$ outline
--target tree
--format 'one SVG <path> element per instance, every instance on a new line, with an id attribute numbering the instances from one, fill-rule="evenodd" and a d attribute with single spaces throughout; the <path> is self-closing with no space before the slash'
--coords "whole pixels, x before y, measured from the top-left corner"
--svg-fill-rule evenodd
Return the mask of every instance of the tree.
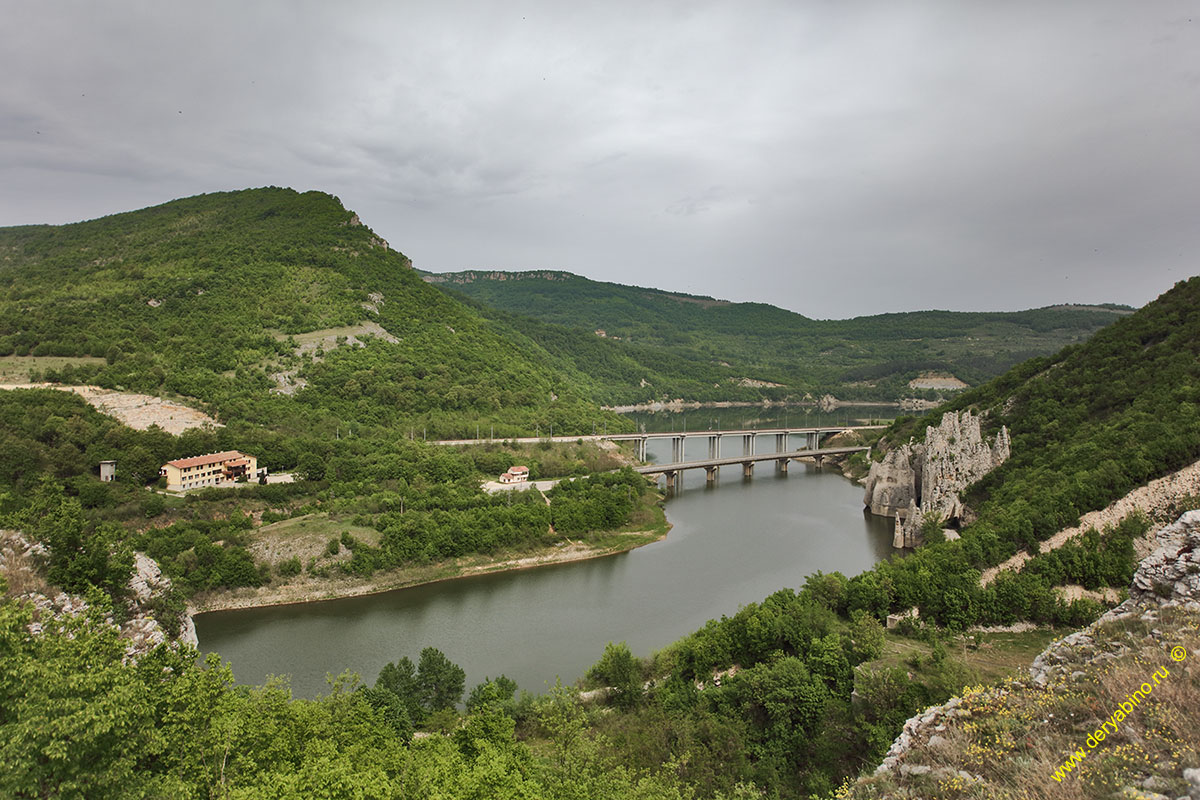
<path id="1" fill-rule="evenodd" d="M 309 452 L 302 455 L 297 466 L 297 470 L 305 480 L 319 481 L 323 479 L 325 475 L 325 465 L 321 457 L 314 453 Z"/>
<path id="2" fill-rule="evenodd" d="M 426 646 L 421 652 L 416 675 L 417 691 L 422 706 L 429 712 L 434 712 L 444 709 L 452 709 L 460 700 L 465 688 L 465 670 L 452 662 L 438 649 Z"/>
<path id="3" fill-rule="evenodd" d="M 600 661 L 589 670 L 588 675 L 590 679 L 598 681 L 612 689 L 612 696 L 618 706 L 624 708 L 632 708 L 642 696 L 641 670 L 628 645 L 624 641 L 617 644 L 609 642 Z"/>
<path id="4" fill-rule="evenodd" d="M 385 664 L 378 676 L 374 687 L 375 691 L 391 693 L 400 702 L 412 723 L 419 724 L 424 720 L 425 714 L 421 704 L 415 667 L 410 659 L 406 656 L 393 663 Z"/>
<path id="5" fill-rule="evenodd" d="M 18 523 L 29 535 L 45 544 L 49 550 L 48 578 L 65 590 L 83 593 L 90 587 L 97 587 L 115 597 L 124 592 L 133 567 L 132 553 L 128 547 L 118 544 L 122 529 L 109 522 L 90 528 L 85 521 L 82 507 L 78 499 L 65 496 L 62 486 L 45 477 L 37 488 L 29 505 L 17 517 Z"/>
<path id="6" fill-rule="evenodd" d="M 484 682 L 475 686 L 470 693 L 466 702 L 468 712 L 474 712 L 486 707 L 496 707 L 511 711 L 514 693 L 519 689 L 516 682 L 502 674 L 496 679 L 485 678 Z"/>

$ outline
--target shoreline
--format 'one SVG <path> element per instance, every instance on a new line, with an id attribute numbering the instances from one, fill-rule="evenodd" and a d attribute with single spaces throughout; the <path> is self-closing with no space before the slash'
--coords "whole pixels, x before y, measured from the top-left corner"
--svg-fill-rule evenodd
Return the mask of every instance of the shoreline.
<path id="1" fill-rule="evenodd" d="M 669 521 L 662 532 L 651 530 L 609 533 L 605 537 L 631 537 L 628 546 L 597 546 L 570 540 L 562 547 L 551 546 L 528 554 L 463 564 L 471 557 L 420 567 L 403 567 L 381 575 L 379 580 L 368 579 L 339 586 L 330 584 L 327 580 L 315 579 L 308 586 L 292 584 L 275 588 L 261 587 L 236 589 L 213 596 L 189 601 L 187 615 L 193 618 L 204 614 L 293 605 L 301 605 L 367 596 L 445 582 L 504 572 L 511 572 L 589 560 L 616 555 L 665 539 L 672 527 Z"/>
<path id="2" fill-rule="evenodd" d="M 502 572 L 511 572 L 596 559 L 622 554 L 665 539 L 673 527 L 661 505 L 664 526 L 662 530 L 618 531 L 604 534 L 605 546 L 590 545 L 581 541 L 567 539 L 564 547 L 552 546 L 529 553 L 495 559 L 475 560 L 468 556 L 453 561 L 415 567 L 401 567 L 375 578 L 335 584 L 327 579 L 312 579 L 306 584 L 289 584 L 278 587 L 244 587 L 209 596 L 196 597 L 189 601 L 186 613 L 189 618 L 211 613 L 316 603 L 367 596 Z M 833 462 L 838 474 L 853 484 L 858 481 L 843 472 L 841 463 Z M 627 544 L 619 540 L 624 537 L 631 538 Z"/>

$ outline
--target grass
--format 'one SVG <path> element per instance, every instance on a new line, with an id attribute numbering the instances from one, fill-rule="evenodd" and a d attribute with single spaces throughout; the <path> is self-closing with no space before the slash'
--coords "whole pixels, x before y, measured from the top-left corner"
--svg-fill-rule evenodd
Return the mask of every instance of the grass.
<path id="1" fill-rule="evenodd" d="M 425 564 L 410 563 L 365 577 L 341 574 L 335 570 L 325 576 L 311 574 L 306 570 L 299 575 L 276 581 L 265 587 L 205 593 L 192 598 L 196 612 L 284 603 L 298 603 L 388 591 L 442 580 L 616 554 L 662 539 L 670 528 L 657 494 L 649 493 L 643 497 L 643 506 L 635 510 L 630 524 L 616 531 L 601 531 L 574 536 L 549 547 L 519 548 Z M 329 541 L 347 531 L 361 542 L 377 546 L 382 535 L 374 529 L 351 524 L 340 515 L 314 513 L 262 526 L 251 533 L 249 548 L 255 560 L 275 566 L 294 557 L 307 565 L 312 558 L 319 568 L 351 557 L 344 546 L 335 557 L 325 551 Z"/>
<path id="2" fill-rule="evenodd" d="M 0 358 L 0 383 L 22 383 L 31 381 L 30 373 L 34 370 L 42 372 L 48 369 L 57 370 L 69 365 L 105 364 L 105 359 L 97 357 L 23 356 L 5 356 Z"/>
<path id="3" fill-rule="evenodd" d="M 935 800 L 1028 798 L 1054 800 L 1098 800 L 1121 797 L 1147 797 L 1151 791 L 1174 798 L 1188 793 L 1181 771 L 1200 762 L 1200 706 L 1195 701 L 1200 692 L 1200 613 L 1179 608 L 1163 608 L 1147 619 L 1135 617 L 1105 623 L 1093 632 L 1094 644 L 1067 652 L 1067 660 L 1044 688 L 1024 678 L 993 687 L 977 686 L 963 691 L 962 714 L 946 724 L 939 747 L 927 746 L 928 731 L 917 735 L 918 743 L 904 756 L 902 773 L 871 775 L 841 790 L 838 798 L 919 797 Z M 1153 682 L 1156 672 L 1162 680 L 1107 733 L 1103 741 L 1088 740 L 1144 682 Z M 1061 769 L 1066 758 L 1079 750 L 1085 755 L 1070 772 Z M 1171 648 L 1182 645 L 1188 654 L 1183 661 L 1172 660 Z"/>
<path id="4" fill-rule="evenodd" d="M 258 561 L 264 561 L 274 566 L 282 561 L 298 556 L 303 563 L 312 558 L 321 559 L 330 540 L 336 538 L 347 532 L 357 540 L 376 547 L 381 539 L 381 533 L 373 528 L 352 524 L 338 515 L 321 512 L 288 519 L 262 526 L 250 534 L 251 543 L 249 548 Z"/>
<path id="5" fill-rule="evenodd" d="M 1038 628 L 1030 631 L 1010 633 L 978 633 L 957 637 L 944 643 L 947 653 L 966 668 L 972 682 L 995 682 L 1016 674 L 1026 669 L 1035 657 L 1053 640 L 1069 632 L 1061 629 Z M 932 657 L 932 647 L 926 642 L 906 637 L 894 632 L 887 632 L 883 654 L 866 666 L 873 668 L 908 667 L 914 657 L 926 662 Z"/>

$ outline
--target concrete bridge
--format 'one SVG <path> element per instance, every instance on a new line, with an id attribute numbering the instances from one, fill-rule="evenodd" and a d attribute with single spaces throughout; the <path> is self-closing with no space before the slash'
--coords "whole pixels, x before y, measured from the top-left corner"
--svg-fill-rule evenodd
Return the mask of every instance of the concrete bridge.
<path id="1" fill-rule="evenodd" d="M 672 462 L 682 462 L 685 443 L 688 438 L 706 438 L 708 442 L 708 459 L 721 459 L 722 438 L 740 439 L 743 456 L 754 455 L 757 436 L 774 436 L 775 452 L 785 451 L 791 435 L 804 435 L 806 439 L 805 450 L 816 450 L 820 445 L 820 437 L 848 430 L 859 430 L 884 426 L 826 427 L 781 427 L 777 428 L 667 432 L 612 434 L 603 437 L 612 441 L 630 441 L 635 442 L 638 461 L 646 461 L 646 446 L 649 439 L 670 439 L 672 443 Z"/>
<path id="2" fill-rule="evenodd" d="M 719 458 L 721 454 L 721 438 L 728 437 L 740 439 L 743 455 L 754 454 L 756 439 L 760 436 L 775 436 L 775 451 L 786 450 L 789 435 L 805 435 L 807 449 L 815 449 L 819 447 L 821 437 L 847 430 L 869 430 L 887 427 L 882 425 L 859 426 L 787 427 L 756 429 L 715 430 L 599 434 L 572 436 L 495 437 L 468 439 L 437 440 L 432 443 L 440 445 L 457 446 L 485 444 L 503 441 L 534 444 L 547 441 L 562 442 L 635 441 L 637 458 L 641 461 L 646 461 L 646 443 L 651 439 L 672 439 L 672 461 L 682 461 L 684 443 L 686 439 L 699 437 L 708 438 L 709 458 Z"/>
<path id="3" fill-rule="evenodd" d="M 671 463 L 642 466 L 633 468 L 636 472 L 646 475 L 665 475 L 668 491 L 674 491 L 676 476 L 685 469 L 705 469 L 707 483 L 714 483 L 719 467 L 741 464 L 743 468 L 743 478 L 752 477 L 754 464 L 761 461 L 775 461 L 779 470 L 786 473 L 788 463 L 792 460 L 812 457 L 819 465 L 826 456 L 841 455 L 870 450 L 865 445 L 853 447 L 815 448 L 786 452 L 781 449 L 775 452 L 754 454 L 750 453 L 726 458 L 714 457 L 690 461 L 678 460 Z"/>

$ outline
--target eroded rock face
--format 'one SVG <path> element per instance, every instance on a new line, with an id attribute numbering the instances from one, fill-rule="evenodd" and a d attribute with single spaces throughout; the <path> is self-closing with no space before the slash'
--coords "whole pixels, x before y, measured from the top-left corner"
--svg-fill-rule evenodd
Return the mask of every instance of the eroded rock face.
<path id="1" fill-rule="evenodd" d="M 40 575 L 46 552 L 40 543 L 30 543 L 18 531 L 5 531 L 0 549 L 0 571 L 10 579 L 10 590 L 17 589 L 16 596 L 31 602 L 35 610 L 34 619 L 30 624 L 30 633 L 41 634 L 47 619 L 62 615 L 80 616 L 88 612 L 89 605 L 83 598 L 53 589 Z M 105 622 L 120 628 L 122 638 L 127 640 L 126 657 L 133 661 L 169 639 L 166 632 L 153 616 L 151 608 L 155 600 L 171 590 L 171 582 L 161 571 L 157 562 L 138 551 L 135 555 L 134 570 L 129 582 L 130 593 L 127 619 L 119 625 L 111 615 L 106 616 Z M 180 644 L 198 647 L 198 640 L 191 616 L 184 614 L 177 640 Z"/>
<path id="2" fill-rule="evenodd" d="M 1147 623 L 1156 623 L 1167 608 L 1182 608 L 1189 612 L 1200 612 L 1200 511 L 1190 511 L 1156 533 L 1154 551 L 1141 561 L 1129 587 L 1129 598 L 1101 616 L 1092 624 L 1052 643 L 1035 658 L 1029 669 L 1030 684 L 1042 688 L 1059 680 L 1072 681 L 1087 675 L 1080 667 L 1101 665 L 1128 654 L 1137 644 L 1136 637 L 1127 639 L 1114 636 L 1108 626 L 1115 622 L 1135 618 Z M 909 719 L 876 770 L 875 774 L 912 775 L 915 765 L 906 769 L 905 760 L 911 753 L 936 746 L 940 734 L 959 717 L 970 717 L 972 712 L 964 707 L 961 697 L 953 697 L 942 705 L 930 707 Z M 988 687 L 972 701 L 986 705 L 1009 691 L 1003 687 Z M 1195 786 L 1200 787 L 1200 770 L 1186 770 L 1184 776 L 1191 772 L 1196 774 Z M 1152 629 L 1148 635 L 1158 640 L 1158 631 Z M 1018 690 L 1026 684 L 1019 681 L 1012 684 Z"/>
<path id="3" fill-rule="evenodd" d="M 1110 622 L 1136 616 L 1147 622 L 1155 620 L 1161 608 L 1181 606 L 1200 612 L 1200 511 L 1191 511 L 1184 514 L 1175 522 L 1159 530 L 1156 535 L 1154 552 L 1141 561 L 1130 585 L 1128 599 L 1104 614 L 1093 624 L 1051 644 L 1034 661 L 1030 668 L 1030 675 L 1035 684 L 1044 686 L 1082 658 L 1109 660 L 1121 654 L 1122 650 L 1108 647 L 1101 654 L 1096 651 L 1096 628 Z"/>
<path id="4" fill-rule="evenodd" d="M 962 518 L 965 511 L 959 497 L 961 491 L 1004 462 L 1010 456 L 1011 444 L 1007 429 L 1002 427 L 994 442 L 985 441 L 981 431 L 981 418 L 967 412 L 945 412 L 938 427 L 927 427 L 925 443 L 910 443 L 888 453 L 882 462 L 873 463 L 866 482 L 864 503 L 875 514 L 897 518 L 894 547 L 914 547 L 921 543 L 921 527 L 926 515 L 935 514 L 943 521 Z"/>
<path id="5" fill-rule="evenodd" d="M 922 482 L 921 471 L 924 460 L 924 446 L 920 444 L 906 444 L 887 453 L 882 461 L 872 463 L 866 481 L 864 503 L 874 515 L 894 517 L 904 512 L 918 498 Z"/>

